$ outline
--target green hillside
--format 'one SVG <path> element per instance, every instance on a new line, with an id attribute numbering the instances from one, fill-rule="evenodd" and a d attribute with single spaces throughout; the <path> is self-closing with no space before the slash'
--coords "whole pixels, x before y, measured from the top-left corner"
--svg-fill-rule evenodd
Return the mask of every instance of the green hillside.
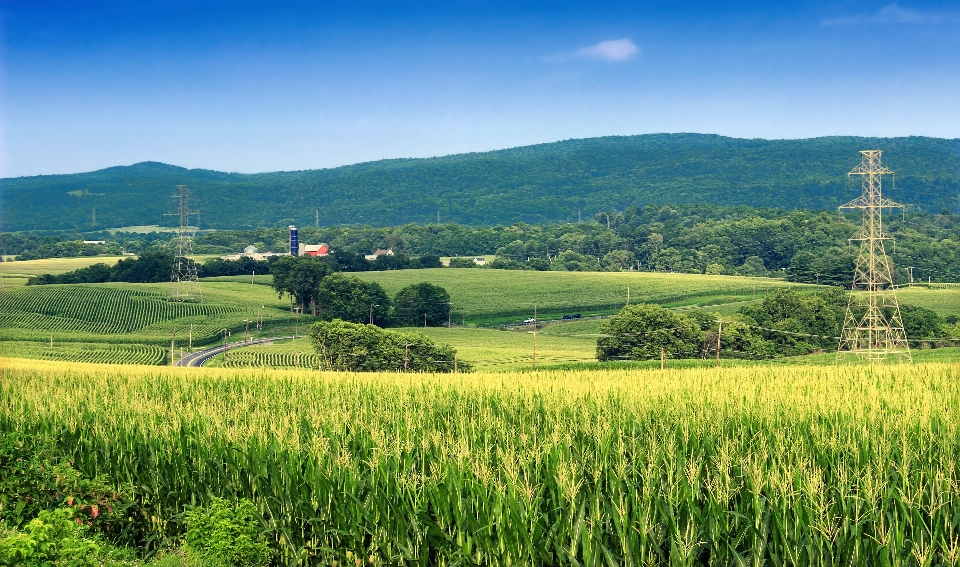
<path id="1" fill-rule="evenodd" d="M 442 221 L 478 225 L 571 220 L 633 205 L 699 203 L 817 209 L 831 209 L 855 196 L 859 189 L 850 185 L 845 174 L 859 162 L 859 149 L 878 148 L 885 150 L 885 164 L 897 172 L 897 190 L 887 190 L 890 197 L 935 213 L 946 207 L 960 211 L 960 140 L 925 138 L 876 138 L 832 137 L 801 140 L 749 140 L 697 134 L 658 134 L 573 140 L 497 151 L 424 159 L 387 160 L 329 169 L 245 175 L 184 168 L 150 162 L 80 174 L 2 179 L 2 206 L 5 230 L 70 229 L 86 230 L 133 225 L 170 224 L 171 195 L 176 184 L 188 184 L 194 192 L 193 206 L 202 211 L 201 226 L 207 228 L 246 228 L 292 224 L 314 225 L 316 210 L 323 225 L 368 223 L 377 226 L 436 221 L 438 211 Z"/>

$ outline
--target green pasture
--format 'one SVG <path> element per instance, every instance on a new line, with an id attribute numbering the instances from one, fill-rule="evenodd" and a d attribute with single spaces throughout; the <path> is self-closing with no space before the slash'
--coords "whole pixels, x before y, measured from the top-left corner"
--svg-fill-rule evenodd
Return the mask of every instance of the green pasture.
<path id="1" fill-rule="evenodd" d="M 6 262 L 0 263 L 0 275 L 4 276 L 5 283 L 8 276 L 30 277 L 45 274 L 52 274 L 56 275 L 90 266 L 99 263 L 103 263 L 111 266 L 126 256 L 92 256 L 90 257 L 54 258 Z"/>
<path id="2" fill-rule="evenodd" d="M 391 296 L 405 286 L 424 281 L 443 287 L 450 293 L 455 322 L 468 325 L 516 322 L 517 318 L 532 317 L 536 305 L 538 318 L 542 319 L 580 312 L 584 315 L 614 313 L 627 303 L 628 287 L 631 303 L 651 302 L 670 307 L 703 307 L 752 300 L 780 287 L 790 286 L 813 290 L 814 286 L 795 284 L 776 279 L 690 274 L 642 272 L 552 272 L 501 270 L 470 268 L 437 268 L 431 269 L 350 273 L 364 280 L 378 282 Z M 204 279 L 203 281 L 251 283 L 251 276 L 231 276 Z M 273 285 L 271 276 L 256 276 L 255 283 L 265 286 Z"/>
<path id="3" fill-rule="evenodd" d="M 960 288 L 932 289 L 925 287 L 905 287 L 897 290 L 897 296 L 900 303 L 923 307 L 933 310 L 942 316 L 955 315 L 960 315 Z"/>
<path id="4" fill-rule="evenodd" d="M 0 274 L 4 277 L 4 284 L 9 276 L 21 277 L 25 278 L 45 274 L 58 275 L 67 272 L 88 267 L 95 264 L 102 263 L 111 266 L 121 259 L 136 257 L 134 256 L 91 256 L 87 257 L 51 258 L 34 260 L 12 261 L 5 261 L 0 264 Z M 218 255 L 194 255 L 189 258 L 202 263 L 205 260 L 220 256 Z"/>

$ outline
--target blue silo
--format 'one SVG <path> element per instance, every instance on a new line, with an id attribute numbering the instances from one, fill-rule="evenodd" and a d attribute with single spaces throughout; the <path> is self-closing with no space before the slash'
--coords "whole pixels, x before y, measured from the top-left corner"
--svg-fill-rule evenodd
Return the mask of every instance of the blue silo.
<path id="1" fill-rule="evenodd" d="M 298 229 L 293 225 L 289 225 L 289 232 L 290 254 L 292 256 L 298 256 L 299 254 Z"/>

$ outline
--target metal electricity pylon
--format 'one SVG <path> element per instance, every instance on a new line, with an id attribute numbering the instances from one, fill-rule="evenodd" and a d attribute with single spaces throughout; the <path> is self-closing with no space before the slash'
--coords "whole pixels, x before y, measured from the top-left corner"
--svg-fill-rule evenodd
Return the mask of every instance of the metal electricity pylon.
<path id="1" fill-rule="evenodd" d="M 845 354 L 855 355 L 864 360 L 881 361 L 892 355 L 912 361 L 893 282 L 891 262 L 885 252 L 884 240 L 894 240 L 882 231 L 882 211 L 886 208 L 902 208 L 903 205 L 882 197 L 882 176 L 895 173 L 881 166 L 881 150 L 861 150 L 861 164 L 847 175 L 860 176 L 862 183 L 862 195 L 840 207 L 840 209 L 860 209 L 862 213 L 862 226 L 850 241 L 860 241 L 860 246 L 838 350 L 838 358 Z"/>
<path id="2" fill-rule="evenodd" d="M 195 263 L 188 258 L 192 251 L 192 244 L 193 240 L 189 220 L 191 213 L 188 206 L 189 196 L 188 186 L 178 185 L 176 194 L 171 197 L 178 200 L 178 212 L 168 214 L 180 217 L 176 243 L 176 249 L 171 274 L 171 284 L 167 300 L 179 302 L 202 302 L 202 296 Z"/>

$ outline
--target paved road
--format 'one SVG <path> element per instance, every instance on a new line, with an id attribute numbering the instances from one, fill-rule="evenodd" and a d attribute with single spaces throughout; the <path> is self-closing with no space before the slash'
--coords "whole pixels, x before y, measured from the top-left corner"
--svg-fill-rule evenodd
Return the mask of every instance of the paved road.
<path id="1" fill-rule="evenodd" d="M 294 338 L 291 336 L 265 338 L 229 343 L 225 346 L 221 345 L 192 353 L 188 354 L 176 361 L 175 366 L 190 367 L 200 367 L 208 360 L 225 351 L 246 346 L 268 343 L 273 341 Z"/>

